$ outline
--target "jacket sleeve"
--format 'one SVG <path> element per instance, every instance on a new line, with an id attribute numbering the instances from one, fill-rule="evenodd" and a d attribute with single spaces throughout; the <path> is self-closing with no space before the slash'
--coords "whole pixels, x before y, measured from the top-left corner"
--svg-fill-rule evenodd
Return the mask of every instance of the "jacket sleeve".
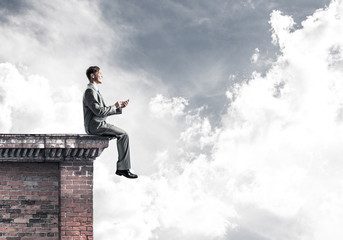
<path id="1" fill-rule="evenodd" d="M 117 109 L 116 109 L 115 105 L 108 106 L 101 106 L 100 102 L 98 101 L 98 97 L 96 92 L 91 89 L 87 89 L 85 93 L 85 99 L 87 107 L 89 107 L 94 114 L 99 117 L 106 117 L 110 115 L 119 114 L 123 113 L 121 108 Z"/>

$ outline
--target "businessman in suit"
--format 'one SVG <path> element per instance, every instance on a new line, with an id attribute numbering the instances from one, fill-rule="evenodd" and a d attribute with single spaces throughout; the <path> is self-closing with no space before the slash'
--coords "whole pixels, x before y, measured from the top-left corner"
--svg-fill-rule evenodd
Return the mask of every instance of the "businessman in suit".
<path id="1" fill-rule="evenodd" d="M 128 178 L 137 178 L 138 176 L 130 171 L 131 166 L 130 159 L 129 137 L 125 131 L 113 125 L 106 122 L 106 117 L 116 114 L 121 114 L 123 109 L 128 105 L 129 101 L 118 101 L 114 104 L 110 106 L 106 106 L 97 86 L 102 83 L 103 76 L 98 66 L 92 66 L 87 69 L 86 74 L 89 80 L 89 83 L 84 93 L 83 98 L 84 128 L 87 134 L 97 135 L 112 136 L 117 139 L 117 143 L 118 157 L 116 174 L 120 176 L 124 176 Z"/>

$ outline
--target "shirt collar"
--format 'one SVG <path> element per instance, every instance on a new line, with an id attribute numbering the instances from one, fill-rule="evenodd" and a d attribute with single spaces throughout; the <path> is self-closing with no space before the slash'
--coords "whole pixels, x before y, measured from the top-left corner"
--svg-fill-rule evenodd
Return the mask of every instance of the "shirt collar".
<path id="1" fill-rule="evenodd" d="M 92 83 L 89 83 L 89 85 L 94 87 L 97 91 L 99 90 L 96 84 Z"/>

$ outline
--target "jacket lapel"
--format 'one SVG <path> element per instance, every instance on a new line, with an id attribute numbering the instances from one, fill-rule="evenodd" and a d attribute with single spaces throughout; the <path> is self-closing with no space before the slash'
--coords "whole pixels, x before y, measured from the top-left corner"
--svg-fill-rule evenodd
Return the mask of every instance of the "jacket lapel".
<path id="1" fill-rule="evenodd" d="M 95 88 L 93 84 L 89 83 L 87 87 L 87 88 L 91 89 L 97 93 L 99 103 L 101 103 L 99 104 L 103 106 L 105 105 L 102 97 L 101 94 L 99 94 L 98 90 Z"/>

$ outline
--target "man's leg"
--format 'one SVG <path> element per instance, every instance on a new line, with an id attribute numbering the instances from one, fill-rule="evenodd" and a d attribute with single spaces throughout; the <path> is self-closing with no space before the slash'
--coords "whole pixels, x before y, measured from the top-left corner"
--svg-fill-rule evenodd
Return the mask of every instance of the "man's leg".
<path id="1" fill-rule="evenodd" d="M 117 127 L 111 124 L 106 124 L 106 130 L 101 134 L 103 135 L 114 136 L 117 140 L 118 159 L 117 164 L 117 170 L 127 170 L 131 168 L 130 158 L 130 154 L 129 139 L 128 135 L 124 130 Z"/>

